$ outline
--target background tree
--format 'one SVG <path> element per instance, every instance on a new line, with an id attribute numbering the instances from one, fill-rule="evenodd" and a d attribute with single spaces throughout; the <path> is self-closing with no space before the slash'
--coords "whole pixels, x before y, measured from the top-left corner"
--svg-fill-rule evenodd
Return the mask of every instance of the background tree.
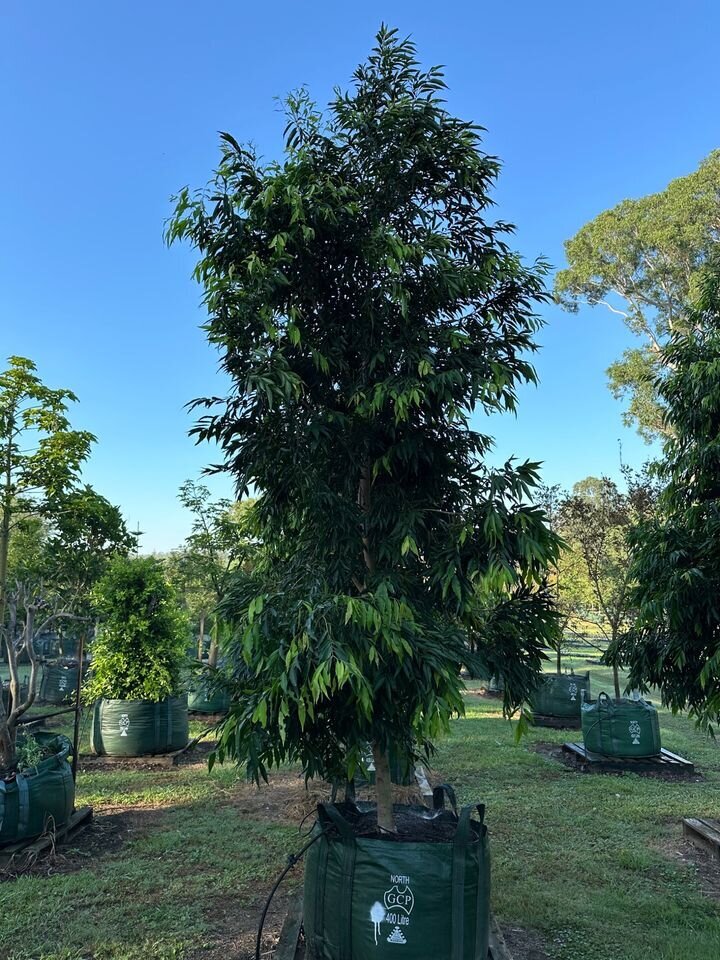
<path id="1" fill-rule="evenodd" d="M 180 487 L 179 500 L 192 514 L 192 529 L 183 547 L 168 558 L 168 568 L 174 581 L 185 598 L 188 610 L 198 626 L 198 658 L 202 659 L 206 623 L 212 621 L 209 666 L 216 666 L 218 652 L 218 636 L 221 629 L 218 606 L 226 592 L 229 576 L 238 565 L 250 563 L 255 546 L 248 534 L 245 517 L 253 502 L 249 498 L 239 504 L 227 499 L 212 500 L 209 489 L 204 485 L 188 480 Z"/>
<path id="2" fill-rule="evenodd" d="M 557 673 L 562 673 L 562 657 L 570 637 L 584 635 L 588 627 L 595 624 L 589 617 L 594 604 L 594 598 L 585 563 L 576 545 L 565 539 L 562 524 L 561 506 L 568 493 L 558 484 L 550 486 L 542 484 L 538 492 L 538 501 L 545 511 L 550 528 L 563 538 L 558 555 L 548 572 L 548 589 L 558 616 L 558 630 L 553 647 L 555 655 Z"/>
<path id="3" fill-rule="evenodd" d="M 628 327 L 640 340 L 639 346 L 628 350 L 608 370 L 610 388 L 616 397 L 630 399 L 624 421 L 635 424 L 646 440 L 666 433 L 668 426 L 663 414 L 663 400 L 658 391 L 658 379 L 664 375 L 663 347 L 688 317 L 683 308 L 702 268 L 720 238 L 720 150 L 715 150 L 690 175 L 673 180 L 664 191 L 635 200 L 626 200 L 587 223 L 565 246 L 568 267 L 556 274 L 555 294 L 567 308 L 576 310 L 579 303 L 601 304 L 622 317 Z"/>
<path id="4" fill-rule="evenodd" d="M 720 448 L 717 443 L 720 429 L 720 264 L 716 261 L 708 268 L 682 330 L 674 334 L 663 353 L 669 372 L 659 387 L 672 431 L 657 471 L 666 485 L 660 497 L 658 514 L 635 530 L 632 572 L 636 585 L 633 599 L 638 608 L 637 624 L 619 651 L 619 658 L 629 669 L 629 683 L 644 689 L 650 684 L 660 689 L 664 703 L 675 711 L 687 709 L 700 725 L 712 728 L 720 722 L 720 609 L 717 602 L 720 591 Z"/>
<path id="5" fill-rule="evenodd" d="M 620 490 L 615 482 L 605 477 L 599 479 L 590 477 L 576 484 L 571 495 L 562 500 L 559 510 L 559 529 L 574 556 L 580 560 L 583 577 L 588 585 L 590 595 L 601 615 L 596 622 L 609 647 L 616 698 L 621 696 L 618 667 L 613 652 L 631 625 L 634 614 L 634 576 L 630 561 L 630 535 L 634 527 L 648 519 L 654 511 L 657 497 L 656 485 L 645 471 L 635 473 L 626 468 L 624 472 L 627 490 Z"/>
<path id="6" fill-rule="evenodd" d="M 226 399 L 197 401 L 209 409 L 194 432 L 219 444 L 241 495 L 253 485 L 262 493 L 252 513 L 263 551 L 254 572 L 237 578 L 224 608 L 236 618 L 238 643 L 254 678 L 237 695 L 217 752 L 246 760 L 252 777 L 264 776 L 267 766 L 299 758 L 307 775 L 351 779 L 368 742 L 372 744 L 380 829 L 394 829 L 388 758 L 390 744 L 410 757 L 445 729 L 452 714 L 463 710 L 459 672 L 468 655 L 468 630 L 475 622 L 478 590 L 511 596 L 519 584 L 539 584 L 557 547 L 541 510 L 530 503 L 537 481 L 537 464 L 508 462 L 495 471 L 482 462 L 492 441 L 469 426 L 472 413 L 515 409 L 517 384 L 536 381 L 528 354 L 540 322 L 533 310 L 544 297 L 541 270 L 526 268 L 506 246 L 507 225 L 487 222 L 488 195 L 499 165 L 479 149 L 479 129 L 448 114 L 441 98 L 444 83 L 439 68 L 419 69 L 413 45 L 384 28 L 368 60 L 356 70 L 351 92 L 338 92 L 324 118 L 304 92 L 288 98 L 285 160 L 265 165 L 225 133 L 221 166 L 204 195 L 180 194 L 167 237 L 188 239 L 201 253 L 195 274 L 205 287 L 209 337 L 233 383 Z M 541 593 L 526 598 L 526 630 L 512 657 L 533 659 L 542 648 L 552 619 Z M 510 670 L 506 698 L 518 705 L 526 694 Z"/>

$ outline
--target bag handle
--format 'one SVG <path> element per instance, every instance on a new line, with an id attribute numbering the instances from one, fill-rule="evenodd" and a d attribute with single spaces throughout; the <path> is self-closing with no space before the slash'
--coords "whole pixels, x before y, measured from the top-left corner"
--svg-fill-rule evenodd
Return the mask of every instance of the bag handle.
<path id="1" fill-rule="evenodd" d="M 432 794 L 433 802 L 433 809 L 437 811 L 445 808 L 445 797 L 447 796 L 455 816 L 458 817 L 458 810 L 456 796 L 454 789 L 446 782 L 435 787 Z"/>
<path id="2" fill-rule="evenodd" d="M 463 806 L 459 817 L 453 847 L 452 878 L 452 943 L 451 960 L 464 960 L 464 928 L 466 852 L 471 840 L 472 833 L 471 818 L 472 814 L 477 811 L 480 823 L 484 825 L 485 804 Z"/>
<path id="3" fill-rule="evenodd" d="M 350 825 L 340 813 L 334 804 L 319 803 L 318 806 L 318 813 L 319 819 L 331 822 L 337 829 L 344 843 L 354 846 L 355 836 L 353 831 Z"/>

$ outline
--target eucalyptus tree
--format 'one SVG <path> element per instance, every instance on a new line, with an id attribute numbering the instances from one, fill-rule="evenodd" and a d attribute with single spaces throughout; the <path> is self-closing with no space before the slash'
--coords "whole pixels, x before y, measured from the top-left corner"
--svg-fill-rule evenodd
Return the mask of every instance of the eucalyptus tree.
<path id="1" fill-rule="evenodd" d="M 288 97 L 284 159 L 266 163 L 226 132 L 217 174 L 200 194 L 181 191 L 167 231 L 168 241 L 187 240 L 200 252 L 195 274 L 204 289 L 208 337 L 231 381 L 227 396 L 195 401 L 203 413 L 194 435 L 219 444 L 240 496 L 254 487 L 260 494 L 251 516 L 262 550 L 254 570 L 238 573 L 223 607 L 237 624 L 237 646 L 251 670 L 226 723 L 217 754 L 243 759 L 256 780 L 285 759 L 301 760 L 307 776 L 352 777 L 370 741 L 376 770 L 379 826 L 393 830 L 388 751 L 391 745 L 410 755 L 425 749 L 463 707 L 460 667 L 469 657 L 470 634 L 487 613 L 487 602 L 517 605 L 525 630 L 489 631 L 473 644 L 486 665 L 491 654 L 505 669 L 507 709 L 519 705 L 537 674 L 543 645 L 556 623 L 541 585 L 558 543 L 532 499 L 538 480 L 538 464 L 510 460 L 495 470 L 485 463 L 492 439 L 472 426 L 471 417 L 516 409 L 518 385 L 537 379 L 530 357 L 540 323 L 535 308 L 545 300 L 542 263 L 527 267 L 508 247 L 509 225 L 489 220 L 498 162 L 481 151 L 479 126 L 455 118 L 443 104 L 443 72 L 419 67 L 412 42 L 383 27 L 371 54 L 323 113 L 303 90 Z"/>
<path id="2" fill-rule="evenodd" d="M 672 431 L 657 469 L 665 486 L 660 496 L 658 514 L 635 531 L 632 573 L 637 584 L 634 597 L 638 612 L 635 628 L 620 649 L 620 658 L 628 666 L 630 684 L 643 688 L 650 684 L 660 689 L 663 702 L 674 711 L 687 709 L 699 725 L 713 729 L 720 721 L 720 610 L 716 601 L 720 593 L 720 451 L 717 432 L 720 422 L 720 263 L 716 261 L 706 270 L 697 299 L 689 310 L 686 323 L 664 349 L 663 356 L 669 372 L 659 387 Z"/>
<path id="3" fill-rule="evenodd" d="M 629 399 L 625 422 L 635 424 L 646 439 L 665 435 L 671 424 L 664 416 L 662 392 L 657 387 L 666 370 L 663 348 L 673 333 L 678 331 L 688 319 L 684 308 L 703 267 L 720 239 L 720 150 L 714 150 L 692 174 L 674 179 L 665 190 L 637 199 L 627 199 L 588 222 L 565 245 L 568 267 L 558 272 L 555 283 L 556 294 L 563 305 L 575 311 L 581 302 L 603 306 L 619 316 L 638 339 L 639 345 L 628 349 L 608 370 L 610 388 L 616 397 Z"/>

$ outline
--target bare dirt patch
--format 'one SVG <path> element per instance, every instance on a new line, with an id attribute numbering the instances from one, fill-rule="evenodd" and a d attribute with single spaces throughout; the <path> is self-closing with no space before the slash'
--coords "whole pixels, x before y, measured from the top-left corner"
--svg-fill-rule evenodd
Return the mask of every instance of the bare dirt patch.
<path id="1" fill-rule="evenodd" d="M 720 902 L 720 860 L 712 856 L 708 851 L 696 846 L 682 837 L 674 837 L 657 844 L 657 848 L 670 859 L 690 869 L 694 874 L 704 894 L 714 900 Z"/>
<path id="2" fill-rule="evenodd" d="M 215 741 L 205 740 L 195 744 L 189 749 L 181 753 L 150 755 L 138 757 L 121 757 L 99 756 L 92 754 L 81 754 L 78 765 L 81 772 L 95 772 L 109 770 L 147 770 L 170 769 L 177 767 L 192 765 L 206 765 L 210 754 L 216 745 Z"/>
<path id="3" fill-rule="evenodd" d="M 510 955 L 515 960 L 549 960 L 549 956 L 546 951 L 543 938 L 536 932 L 519 927 L 515 925 L 501 924 L 500 929 Z"/>
<path id="4" fill-rule="evenodd" d="M 156 828 L 163 815 L 162 808 L 123 808 L 110 811 L 96 811 L 90 823 L 76 834 L 47 852 L 43 852 L 32 862 L 25 862 L 19 858 L 16 864 L 12 862 L 0 872 L 0 881 L 11 881 L 21 876 L 30 875 L 49 878 L 56 875 L 72 873 L 89 867 L 100 858 L 115 854 L 129 841 Z"/>

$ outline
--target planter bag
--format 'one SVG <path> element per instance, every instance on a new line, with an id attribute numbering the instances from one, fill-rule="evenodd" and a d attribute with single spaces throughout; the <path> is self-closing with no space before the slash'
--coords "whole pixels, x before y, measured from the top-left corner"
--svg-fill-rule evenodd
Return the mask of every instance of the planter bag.
<path id="1" fill-rule="evenodd" d="M 660 754 L 661 744 L 657 711 L 650 702 L 640 699 L 621 698 L 617 700 L 602 692 L 596 701 L 585 699 L 582 705 L 582 728 L 584 744 L 587 751 L 607 756 L 626 758 L 637 758 L 654 756 Z"/>
<path id="2" fill-rule="evenodd" d="M 78 664 L 66 666 L 55 664 L 51 664 L 44 667 L 39 693 L 39 700 L 46 703 L 55 704 L 69 703 L 74 700 L 77 688 L 78 672 Z"/>
<path id="3" fill-rule="evenodd" d="M 188 692 L 188 711 L 206 714 L 226 713 L 230 705 L 230 696 L 225 690 L 215 688 L 207 682 L 201 680 L 195 687 Z"/>
<path id="4" fill-rule="evenodd" d="M 38 733 L 34 736 L 41 743 L 54 750 L 53 755 L 41 761 L 36 767 L 5 780 L 0 779 L 0 846 L 41 835 L 53 822 L 56 829 L 67 822 L 74 808 L 75 787 L 68 757 L 71 751 L 71 743 L 66 737 Z"/>
<path id="5" fill-rule="evenodd" d="M 97 701 L 94 708 L 91 735 L 91 748 L 96 754 L 114 756 L 139 756 L 166 753 L 180 749 L 187 744 L 189 732 L 187 698 L 183 696 L 167 698 L 158 702 L 143 700 L 125 700 L 103 699 Z"/>
<path id="6" fill-rule="evenodd" d="M 372 960 L 433 958 L 439 960 L 486 960 L 488 952 L 490 875 L 490 861 L 483 807 L 465 807 L 459 816 L 448 811 L 404 806 L 394 808 L 422 821 L 435 816 L 455 826 L 454 840 L 445 842 L 392 841 L 357 837 L 337 805 L 319 805 L 315 832 L 322 835 L 306 853 L 304 887 L 304 926 L 308 960 Z"/>
<path id="7" fill-rule="evenodd" d="M 589 697 L 590 691 L 590 679 L 589 672 L 582 674 L 547 674 L 543 676 L 543 680 L 530 697 L 530 704 L 533 712 L 541 716 L 546 716 L 580 720 L 580 710 L 584 691 Z"/>

